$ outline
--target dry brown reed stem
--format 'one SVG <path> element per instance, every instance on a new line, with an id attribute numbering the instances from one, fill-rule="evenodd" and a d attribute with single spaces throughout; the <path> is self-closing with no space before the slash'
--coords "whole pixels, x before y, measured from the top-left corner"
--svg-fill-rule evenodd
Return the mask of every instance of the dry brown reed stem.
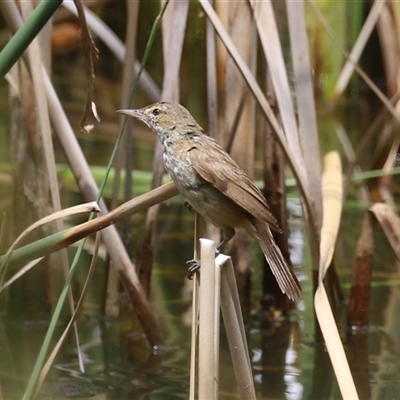
<path id="1" fill-rule="evenodd" d="M 254 173 L 255 139 L 255 101 L 243 77 L 222 43 L 218 41 L 217 51 L 218 79 L 218 96 L 220 100 L 219 113 L 219 125 L 216 134 L 216 139 L 252 180 Z M 226 29 L 253 75 L 256 75 L 256 57 L 257 37 L 251 9 L 246 2 L 215 2 L 216 10 Z M 226 245 L 225 250 L 235 260 L 236 276 L 240 295 L 244 309 L 244 314 L 248 317 L 250 312 L 251 274 L 250 238 L 244 231 L 238 230 L 232 240 Z M 217 236 L 212 235 L 214 240 L 219 241 L 220 229 Z M 249 33 L 244 36 L 243 32 Z"/>
<path id="2" fill-rule="evenodd" d="M 122 63 L 125 61 L 126 48 L 122 42 L 114 32 L 96 15 L 86 7 L 84 7 L 85 14 L 89 28 L 109 49 L 114 56 Z M 160 91 L 159 89 L 147 71 L 143 70 L 140 77 L 139 86 L 144 92 L 151 102 L 156 102 L 160 100 Z M 63 2 L 61 5 L 74 15 L 77 15 L 76 8 L 72 2 Z M 141 66 L 138 60 L 134 61 L 133 69 L 131 72 L 135 78 L 138 74 Z M 130 3 L 139 3 L 137 2 L 127 2 Z"/>
<path id="3" fill-rule="evenodd" d="M 161 186 L 133 199 L 123 204 L 111 211 L 99 217 L 70 230 L 62 244 L 63 248 L 97 231 L 105 228 L 124 218 L 145 210 L 150 207 L 161 202 L 173 197 L 180 193 L 173 182 L 169 182 Z"/>
<path id="4" fill-rule="evenodd" d="M 399 91 L 399 76 L 400 72 L 398 59 L 400 55 L 399 50 L 399 45 L 398 32 L 399 26 L 398 13 L 395 6 L 391 7 L 387 4 L 381 8 L 378 20 L 377 19 L 376 29 L 379 36 L 379 40 L 381 49 L 382 60 L 385 73 L 386 83 L 386 90 L 390 97 Z M 389 2 L 393 4 L 397 2 Z"/>
<path id="5" fill-rule="evenodd" d="M 366 211 L 364 215 L 361 230 L 356 249 L 356 256 L 352 276 L 352 281 L 349 299 L 348 319 L 347 323 L 349 331 L 353 333 L 368 326 L 369 316 L 369 309 L 371 290 L 372 266 L 374 241 L 373 234 L 373 229 L 372 218 L 370 212 Z"/>
<path id="6" fill-rule="evenodd" d="M 303 151 L 304 165 L 308 178 L 309 191 L 315 212 L 315 222 L 318 231 L 321 227 L 322 217 L 321 170 L 318 130 L 314 94 L 314 85 L 309 52 L 309 42 L 307 34 L 305 3 L 301 2 L 286 1 L 289 31 L 291 44 L 291 51 L 293 67 L 294 88 L 296 96 L 296 107 L 300 144 Z"/>
<path id="7" fill-rule="evenodd" d="M 94 57 L 99 53 L 95 45 L 87 25 L 85 12 L 81 0 L 75 0 L 74 3 L 77 10 L 79 19 L 81 40 L 85 62 L 86 86 L 86 98 L 83 112 L 80 123 L 80 128 L 83 133 L 87 133 L 91 130 L 92 126 L 87 124 L 87 120 L 92 114 L 99 123 L 100 120 L 93 100 L 94 80 L 95 76 L 94 69 Z"/>
<path id="8" fill-rule="evenodd" d="M 127 2 L 127 11 L 126 22 L 127 30 L 125 36 L 126 43 L 123 62 L 123 75 L 121 89 L 121 102 L 122 108 L 126 108 L 130 106 L 131 101 L 132 89 L 135 77 L 132 73 L 136 52 L 137 27 L 138 23 L 139 6 L 139 2 Z M 116 207 L 118 203 L 118 196 L 120 184 L 120 175 L 123 164 L 125 161 L 126 179 L 126 183 L 124 193 L 124 200 L 132 199 L 132 189 L 133 159 L 132 161 L 133 136 L 132 131 L 133 121 L 126 120 L 127 129 L 122 141 L 123 145 L 119 146 L 117 156 L 115 162 L 115 178 L 113 182 L 113 191 L 112 202 L 110 208 L 112 209 Z M 119 130 L 124 129 L 125 119 L 122 115 L 119 119 Z M 124 226 L 124 231 L 122 232 L 123 240 L 129 230 L 130 226 Z"/>
<path id="9" fill-rule="evenodd" d="M 265 121 L 264 156 L 264 194 L 273 214 L 277 219 L 279 227 L 282 229 L 282 233 L 274 236 L 275 240 L 287 262 L 291 265 L 290 255 L 288 241 L 288 228 L 286 210 L 286 190 L 284 178 L 284 159 L 283 154 L 273 135 L 269 124 Z M 272 273 L 267 263 L 263 262 L 263 279 L 262 283 L 263 293 L 261 300 L 263 311 L 271 315 L 276 316 L 287 312 L 294 304 L 281 291 L 275 279 L 272 278 Z M 266 90 L 270 92 L 270 85 Z M 271 90 L 271 97 L 273 95 Z"/>
<path id="10" fill-rule="evenodd" d="M 163 58 L 164 66 L 163 86 L 162 87 L 161 98 L 164 100 L 179 102 L 180 75 L 179 75 L 189 6 L 189 2 L 186 0 L 178 2 L 171 2 L 166 9 L 162 19 Z M 155 226 L 158 218 L 159 206 L 158 205 L 149 209 L 147 213 L 143 238 L 138 262 L 139 280 L 148 296 L 150 291 L 153 260 L 153 246 L 156 236 Z M 153 176 L 151 187 L 156 188 L 161 184 L 163 175 L 165 170 L 162 158 L 163 147 L 159 141 L 156 141 L 153 162 Z"/>

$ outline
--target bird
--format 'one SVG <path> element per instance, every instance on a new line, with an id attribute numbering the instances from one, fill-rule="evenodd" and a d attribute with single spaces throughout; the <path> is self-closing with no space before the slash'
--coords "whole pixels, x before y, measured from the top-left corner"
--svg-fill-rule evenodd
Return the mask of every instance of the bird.
<path id="1" fill-rule="evenodd" d="M 242 228 L 253 238 L 257 240 L 282 292 L 294 301 L 300 299 L 301 287 L 296 276 L 284 258 L 274 239 L 272 231 L 281 232 L 276 219 L 271 212 L 267 201 L 259 189 L 223 148 L 212 138 L 206 134 L 187 109 L 178 103 L 162 101 L 139 109 L 123 109 L 116 112 L 139 119 L 156 133 L 163 146 L 163 159 L 165 168 L 183 196 L 192 208 L 207 220 L 222 230 L 222 240 L 218 249 L 235 235 L 235 229 Z"/>

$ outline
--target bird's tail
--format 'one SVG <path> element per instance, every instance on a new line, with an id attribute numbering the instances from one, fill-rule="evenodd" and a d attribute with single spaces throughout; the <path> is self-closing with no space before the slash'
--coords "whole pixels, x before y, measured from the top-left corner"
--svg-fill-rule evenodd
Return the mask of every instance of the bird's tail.
<path id="1" fill-rule="evenodd" d="M 294 273 L 285 260 L 279 248 L 276 244 L 268 225 L 261 221 L 255 221 L 255 225 L 257 232 L 256 238 L 258 241 L 272 272 L 276 279 L 279 286 L 283 293 L 286 293 L 291 300 L 299 300 L 301 292 L 301 287 Z"/>

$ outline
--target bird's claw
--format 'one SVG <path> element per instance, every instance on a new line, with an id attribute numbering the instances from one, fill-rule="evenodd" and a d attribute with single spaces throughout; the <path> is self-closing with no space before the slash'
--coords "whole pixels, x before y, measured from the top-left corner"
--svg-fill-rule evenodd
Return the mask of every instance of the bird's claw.
<path id="1" fill-rule="evenodd" d="M 184 204 L 185 207 L 191 212 L 193 212 L 193 209 L 189 202 L 186 201 Z"/>
<path id="2" fill-rule="evenodd" d="M 188 280 L 192 280 L 194 275 L 200 268 L 200 260 L 193 259 L 188 261 L 185 263 L 190 265 L 188 269 L 187 276 Z"/>
<path id="3" fill-rule="evenodd" d="M 192 280 L 195 273 L 199 270 L 200 270 L 201 264 L 200 260 L 194 259 L 186 261 L 188 262 L 185 263 L 189 265 L 189 266 L 187 274 L 187 278 L 190 280 Z M 220 250 L 219 249 L 222 243 L 221 243 L 215 251 L 215 256 L 219 255 L 220 254 Z"/>

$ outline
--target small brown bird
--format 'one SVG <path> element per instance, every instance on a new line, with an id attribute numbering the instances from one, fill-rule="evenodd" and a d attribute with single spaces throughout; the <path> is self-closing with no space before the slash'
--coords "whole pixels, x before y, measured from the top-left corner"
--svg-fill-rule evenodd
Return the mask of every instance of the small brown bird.
<path id="1" fill-rule="evenodd" d="M 164 148 L 163 158 L 165 167 L 181 193 L 186 199 L 192 208 L 217 227 L 223 230 L 222 241 L 218 248 L 232 238 L 235 234 L 235 228 L 243 228 L 258 242 L 282 292 L 287 294 L 290 299 L 299 300 L 301 289 L 300 285 L 292 270 L 287 264 L 273 238 L 271 230 L 281 232 L 276 220 L 271 213 L 267 201 L 259 190 L 240 167 L 236 163 L 218 144 L 215 140 L 203 133 L 202 129 L 187 110 L 179 104 L 167 102 L 160 102 L 141 109 L 123 110 L 117 112 L 137 118 L 149 126 L 158 136 Z"/>

